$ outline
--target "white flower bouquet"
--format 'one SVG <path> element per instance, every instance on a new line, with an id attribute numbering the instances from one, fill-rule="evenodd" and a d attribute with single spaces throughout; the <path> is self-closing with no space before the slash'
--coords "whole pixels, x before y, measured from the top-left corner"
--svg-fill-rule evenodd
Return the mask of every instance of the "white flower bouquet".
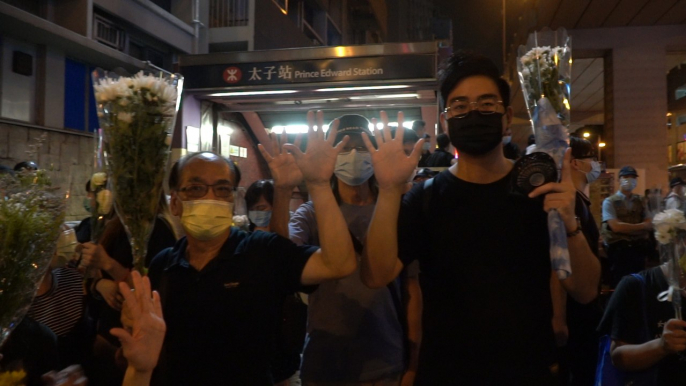
<path id="1" fill-rule="evenodd" d="M 686 235 L 686 218 L 683 212 L 677 209 L 668 209 L 655 215 L 653 219 L 653 225 L 655 229 L 655 236 L 660 246 L 661 256 L 662 262 L 667 264 L 667 281 L 670 287 L 658 296 L 659 301 L 671 301 L 674 306 L 676 317 L 682 320 L 681 309 L 681 286 L 680 279 L 686 269 L 686 249 L 684 245 L 684 235 Z"/>
<path id="2" fill-rule="evenodd" d="M 134 260 L 134 267 L 143 273 L 148 241 L 153 228 L 162 191 L 166 165 L 168 160 L 172 132 L 180 101 L 183 79 L 179 74 L 166 75 L 161 73 L 155 76 L 141 72 L 131 77 L 121 76 L 98 69 L 93 72 L 95 94 L 101 126 L 104 132 L 104 149 L 107 162 L 108 177 L 111 181 L 114 198 L 114 207 L 127 232 L 131 243 Z"/>
<path id="3" fill-rule="evenodd" d="M 519 46 L 517 65 L 520 82 L 536 141 L 535 152 L 547 153 L 553 160 L 558 170 L 560 170 L 565 151 L 568 146 L 569 103 L 571 72 L 571 41 L 564 28 L 554 31 L 546 29 L 530 34 L 526 45 Z M 548 225 L 550 237 L 550 251 L 551 265 L 560 279 L 565 279 L 571 275 L 571 269 L 565 228 L 558 211 L 552 210 L 548 216 Z"/>
<path id="4" fill-rule="evenodd" d="M 40 169 L 36 171 L 21 171 L 16 178 L 8 173 L 0 176 L 0 346 L 22 319 L 29 308 L 41 281 L 55 253 L 58 238 L 62 232 L 61 227 L 63 222 L 66 204 L 65 197 L 57 193 L 46 170 Z"/>

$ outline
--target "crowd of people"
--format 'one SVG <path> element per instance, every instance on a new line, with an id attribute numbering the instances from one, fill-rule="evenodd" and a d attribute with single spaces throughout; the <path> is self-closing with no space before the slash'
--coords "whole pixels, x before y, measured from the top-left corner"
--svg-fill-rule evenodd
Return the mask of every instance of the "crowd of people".
<path id="1" fill-rule="evenodd" d="M 381 112 L 382 129 L 372 134 L 368 118 L 350 113 L 333 120 L 325 134 L 322 112 L 309 112 L 306 149 L 272 136 L 270 146 L 258 145 L 273 179 L 253 181 L 245 195 L 248 225 L 232 226 L 240 170 L 233 161 L 208 151 L 187 155 L 174 164 L 169 175 L 170 200 L 161 195 L 157 220 L 148 246 L 147 277 L 132 271 L 132 255 L 122 223 L 112 211 L 101 239 L 93 243 L 88 218 L 74 230 L 66 229 L 52 264 L 26 317 L 2 349 L 2 366 L 20 360 L 29 374 L 28 384 L 78 384 L 110 385 L 387 386 L 490 385 L 595 385 L 600 337 L 606 334 L 611 362 L 627 377 L 648 372 L 650 385 L 676 385 L 685 383 L 686 322 L 675 319 L 671 305 L 657 302 L 657 294 L 667 289 L 664 265 L 644 270 L 657 245 L 651 241 L 651 213 L 641 197 L 633 193 L 638 175 L 633 166 L 620 169 L 618 192 L 604 201 L 600 230 L 591 214 L 588 187 L 601 173 L 594 146 L 585 139 L 572 137 L 561 166 L 559 182 L 545 184 L 525 195 L 512 188 L 514 158 L 522 155 L 510 139 L 513 114 L 509 87 L 493 62 L 481 56 L 459 53 L 450 58 L 441 77 L 440 95 L 445 104 L 433 153 L 422 121 L 405 131 L 401 112 L 394 130 Z M 571 275 L 561 280 L 551 268 L 547 211 L 559 212 L 566 235 Z M 613 294 L 606 308 L 600 300 L 601 257 L 605 253 Z M 684 210 L 684 180 L 673 179 L 666 207 Z M 309 199 L 292 212 L 288 209 L 294 191 L 304 187 Z M 91 185 L 87 184 L 88 206 L 94 205 Z M 451 144 L 460 153 L 458 162 L 451 152 Z M 441 173 L 425 167 L 446 167 Z"/>

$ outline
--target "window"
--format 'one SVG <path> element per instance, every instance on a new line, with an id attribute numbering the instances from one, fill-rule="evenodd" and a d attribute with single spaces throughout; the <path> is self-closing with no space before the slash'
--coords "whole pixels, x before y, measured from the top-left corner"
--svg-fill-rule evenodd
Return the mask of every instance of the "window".
<path id="1" fill-rule="evenodd" d="M 675 99 L 678 100 L 682 98 L 686 97 L 686 85 L 682 85 L 675 90 Z"/>
<path id="2" fill-rule="evenodd" d="M 65 85 L 71 85 L 64 88 L 64 128 L 72 129 L 82 131 L 94 132 L 99 126 L 97 115 L 97 111 L 93 94 L 91 73 L 93 69 L 80 62 L 65 58 Z"/>

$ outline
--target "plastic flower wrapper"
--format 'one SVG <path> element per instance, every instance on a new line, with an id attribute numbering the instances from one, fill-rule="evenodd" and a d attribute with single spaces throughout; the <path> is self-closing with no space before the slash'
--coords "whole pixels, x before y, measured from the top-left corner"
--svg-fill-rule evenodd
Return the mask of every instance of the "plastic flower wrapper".
<path id="1" fill-rule="evenodd" d="M 669 285 L 669 289 L 658 295 L 658 300 L 672 302 L 675 310 L 676 319 L 682 319 L 681 310 L 681 286 L 680 279 L 686 269 L 686 249 L 684 243 L 684 237 L 686 234 L 686 218 L 683 212 L 677 209 L 668 209 L 655 215 L 653 219 L 653 225 L 655 229 L 655 236 L 659 243 L 662 262 L 667 264 L 667 281 Z"/>
<path id="2" fill-rule="evenodd" d="M 62 226 L 66 204 L 64 195 L 57 193 L 57 188 L 52 187 L 51 179 L 46 170 L 23 171 L 15 177 L 8 174 L 0 175 L 0 191 L 2 195 L 0 202 L 0 346 L 22 319 L 29 308 L 42 279 L 54 256 L 58 238 L 62 232 Z"/>
<path id="3" fill-rule="evenodd" d="M 551 157 L 559 172 L 569 140 L 568 127 L 570 122 L 569 105 L 571 74 L 571 41 L 564 28 L 554 31 L 546 29 L 530 34 L 526 46 L 519 46 L 517 65 L 520 82 L 536 141 L 535 151 L 529 156 L 541 158 L 536 152 L 545 153 Z M 548 213 L 548 225 L 550 237 L 550 252 L 551 264 L 560 279 L 565 279 L 571 275 L 571 268 L 565 227 L 558 212 L 553 210 Z"/>
<path id="4" fill-rule="evenodd" d="M 93 72 L 94 86 L 100 124 L 103 130 L 103 147 L 107 165 L 108 179 L 111 184 L 115 210 L 123 224 L 131 243 L 134 260 L 134 268 L 144 274 L 144 265 L 148 241 L 153 228 L 163 187 L 163 181 L 170 150 L 172 132 L 180 101 L 183 79 L 180 75 L 159 73 L 154 75 L 140 72 L 134 76 L 123 76 L 98 69 Z M 106 203 L 104 194 L 101 198 Z"/>

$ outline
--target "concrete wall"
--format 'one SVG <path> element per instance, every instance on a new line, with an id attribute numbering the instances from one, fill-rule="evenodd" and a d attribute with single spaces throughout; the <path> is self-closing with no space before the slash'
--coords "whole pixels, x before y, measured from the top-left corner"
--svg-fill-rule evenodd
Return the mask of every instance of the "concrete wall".
<path id="1" fill-rule="evenodd" d="M 56 185 L 60 187 L 60 191 L 65 192 L 70 186 L 71 194 L 68 202 L 67 221 L 74 221 L 82 219 L 89 215 L 81 205 L 86 194 L 84 185 L 92 173 L 92 165 L 94 141 L 92 136 L 74 133 L 47 131 L 39 127 L 0 122 L 0 164 L 12 168 L 15 164 L 28 159 L 27 152 L 30 146 L 38 143 L 36 139 L 45 134 L 45 140 L 38 151 L 38 158 L 33 160 L 42 168 L 48 168 L 52 165 L 54 170 L 53 179 Z"/>
<path id="2" fill-rule="evenodd" d="M 606 115 L 606 122 L 611 129 L 606 131 L 604 140 L 607 144 L 604 157 L 608 162 L 608 166 L 618 168 L 625 165 L 631 165 L 637 168 L 645 168 L 645 186 L 649 188 L 666 185 L 668 181 L 667 142 L 665 134 L 667 105 L 666 56 L 668 51 L 686 50 L 686 24 L 673 26 L 608 28 L 571 31 L 574 49 L 584 57 L 595 52 L 601 55 L 611 55 L 611 76 L 606 72 L 606 76 L 613 84 L 605 88 L 607 93 L 611 93 L 611 112 Z"/>
<path id="3" fill-rule="evenodd" d="M 275 4 L 270 0 L 254 0 L 255 7 L 260 10 L 254 14 L 255 23 L 254 34 L 254 50 L 276 49 L 283 48 L 306 47 L 312 46 L 312 42 L 300 31 L 292 20 L 281 12 Z M 262 26 L 270 26 L 266 29 Z"/>

